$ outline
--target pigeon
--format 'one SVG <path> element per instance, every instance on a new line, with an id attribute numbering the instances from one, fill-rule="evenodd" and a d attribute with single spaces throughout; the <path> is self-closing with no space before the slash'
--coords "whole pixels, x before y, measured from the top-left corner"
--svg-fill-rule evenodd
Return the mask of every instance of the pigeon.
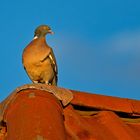
<path id="1" fill-rule="evenodd" d="M 55 56 L 51 47 L 46 43 L 46 38 L 44 37 L 48 34 L 53 34 L 53 33 L 50 27 L 46 25 L 39 25 L 41 26 L 37 27 L 34 33 L 34 37 L 32 41 L 27 45 L 23 51 L 22 57 L 22 61 L 24 68 L 27 73 L 29 77 L 32 81 L 34 83 L 42 83 L 50 85 L 54 85 L 57 86 L 58 76 L 57 78 L 58 72 L 58 70 Z"/>

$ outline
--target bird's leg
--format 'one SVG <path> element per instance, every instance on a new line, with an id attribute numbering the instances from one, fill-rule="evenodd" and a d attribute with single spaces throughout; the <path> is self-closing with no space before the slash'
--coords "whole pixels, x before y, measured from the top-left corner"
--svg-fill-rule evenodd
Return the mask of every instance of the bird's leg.
<path id="1" fill-rule="evenodd" d="M 49 81 L 45 81 L 45 84 L 49 85 Z"/>

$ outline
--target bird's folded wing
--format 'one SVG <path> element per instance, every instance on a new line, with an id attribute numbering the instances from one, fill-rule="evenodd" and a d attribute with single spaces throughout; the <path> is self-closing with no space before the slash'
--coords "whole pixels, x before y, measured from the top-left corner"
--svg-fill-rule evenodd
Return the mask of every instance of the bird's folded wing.
<path id="1" fill-rule="evenodd" d="M 55 56 L 52 49 L 51 50 L 49 56 L 49 57 L 54 68 L 56 75 L 58 72 L 58 70 Z"/>
<path id="2" fill-rule="evenodd" d="M 48 52 L 45 57 L 40 61 L 43 62 L 47 59 L 49 58 L 53 69 L 57 76 L 58 70 L 56 60 L 56 59 L 54 55 L 53 51 L 50 47 L 48 51 Z"/>
<path id="3" fill-rule="evenodd" d="M 58 75 L 58 70 L 56 61 L 52 48 L 51 51 L 49 55 L 50 61 L 53 69 L 55 73 L 55 78 L 57 83 L 58 78 L 57 73 Z"/>

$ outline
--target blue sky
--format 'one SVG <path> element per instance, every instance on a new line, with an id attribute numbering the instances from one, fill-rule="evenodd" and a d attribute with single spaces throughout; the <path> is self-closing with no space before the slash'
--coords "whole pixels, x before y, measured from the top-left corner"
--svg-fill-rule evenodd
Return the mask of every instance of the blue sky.
<path id="1" fill-rule="evenodd" d="M 0 8 L 0 16 L 1 20 L 0 25 L 0 36 L 1 42 L 0 61 L 1 65 L 0 76 L 0 100 L 4 99 L 7 96 L 17 87 L 27 83 L 31 83 L 24 70 L 21 61 L 22 52 L 24 48 L 32 39 L 34 30 L 38 25 L 43 24 L 49 25 L 55 33 L 54 35 L 47 35 L 47 43 L 53 48 L 57 59 L 59 72 L 59 81 L 58 85 L 66 88 L 95 93 L 128 98 L 140 99 L 140 7 L 139 9 L 140 1 L 138 0 L 85 0 L 73 0 L 69 1 L 61 0 L 29 0 L 20 1 L 18 0 L 6 1 L 1 1 Z"/>

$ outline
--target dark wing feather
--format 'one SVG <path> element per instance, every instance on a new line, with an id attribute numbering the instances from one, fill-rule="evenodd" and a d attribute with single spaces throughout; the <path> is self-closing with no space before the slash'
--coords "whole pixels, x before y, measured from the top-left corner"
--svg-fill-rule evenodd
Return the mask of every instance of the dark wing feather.
<path id="1" fill-rule="evenodd" d="M 49 54 L 44 58 L 40 61 L 42 62 L 49 58 L 54 72 L 55 74 L 56 84 L 58 80 L 58 78 L 57 73 L 58 75 L 58 70 L 55 56 L 53 52 L 52 48 L 49 48 L 50 50 Z"/>
<path id="2" fill-rule="evenodd" d="M 58 75 L 58 70 L 55 56 L 52 49 L 51 50 L 49 56 L 52 67 L 55 73 L 56 80 L 56 84 L 58 79 L 57 73 Z"/>

